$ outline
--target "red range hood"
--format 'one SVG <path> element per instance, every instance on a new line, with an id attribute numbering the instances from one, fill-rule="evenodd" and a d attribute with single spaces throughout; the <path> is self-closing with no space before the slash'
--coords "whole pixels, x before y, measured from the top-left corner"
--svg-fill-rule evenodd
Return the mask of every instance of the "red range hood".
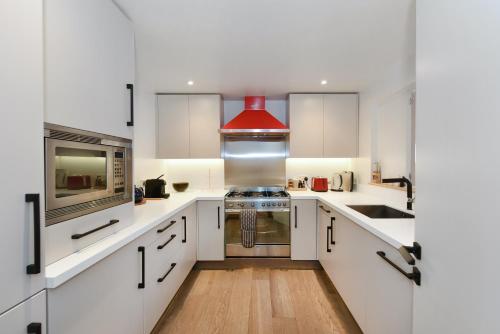
<path id="1" fill-rule="evenodd" d="M 265 110 L 265 96 L 246 96 L 244 110 L 224 126 L 220 131 L 221 134 L 242 135 L 285 135 L 290 132 L 287 126 L 282 123 L 271 114 Z"/>

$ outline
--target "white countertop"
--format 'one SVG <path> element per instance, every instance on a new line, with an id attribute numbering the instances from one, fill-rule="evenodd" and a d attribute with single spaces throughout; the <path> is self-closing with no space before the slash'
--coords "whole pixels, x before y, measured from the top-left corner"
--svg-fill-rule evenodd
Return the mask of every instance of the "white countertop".
<path id="1" fill-rule="evenodd" d="M 414 235 L 415 219 L 372 219 L 348 207 L 347 205 L 359 205 L 384 204 L 399 210 L 414 214 L 414 211 L 409 211 L 402 207 L 394 206 L 381 198 L 366 194 L 357 192 L 323 192 L 301 191 L 290 192 L 292 199 L 316 199 L 333 208 L 348 218 L 397 249 L 403 245 L 412 245 L 415 239 Z"/>
<path id="2" fill-rule="evenodd" d="M 198 200 L 223 200 L 227 190 L 220 190 L 216 191 L 193 191 L 182 193 L 173 193 L 167 200 L 149 201 L 144 205 L 136 206 L 132 218 L 134 223 L 126 228 L 99 241 L 75 253 L 47 266 L 45 271 L 47 288 L 55 288 L 142 235 L 188 206 Z M 299 191 L 290 193 L 292 199 L 316 199 L 333 208 L 362 227 L 374 234 L 394 247 L 398 248 L 402 245 L 411 245 L 414 240 L 414 219 L 371 219 L 346 206 L 350 204 L 387 204 L 383 199 L 357 192 L 347 193 Z M 402 207 L 392 207 L 405 211 Z"/>

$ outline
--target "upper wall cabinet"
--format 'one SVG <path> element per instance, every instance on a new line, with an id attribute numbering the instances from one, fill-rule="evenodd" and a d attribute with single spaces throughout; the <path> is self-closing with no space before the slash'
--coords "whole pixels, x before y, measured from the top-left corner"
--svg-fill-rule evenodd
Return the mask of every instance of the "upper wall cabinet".
<path id="1" fill-rule="evenodd" d="M 221 95 L 209 94 L 202 95 L 158 95 L 157 142 L 157 158 L 171 159 L 194 158 L 220 158 L 220 145 L 221 141 L 219 131 L 220 127 L 221 105 Z"/>
<path id="2" fill-rule="evenodd" d="M 358 151 L 358 94 L 290 94 L 289 101 L 290 138 L 289 157 L 294 158 L 342 158 L 357 157 Z"/>
<path id="3" fill-rule="evenodd" d="M 127 138 L 133 138 L 132 98 L 135 68 L 133 26 L 111 0 L 88 0 L 84 1 L 46 0 L 45 5 L 45 103 L 45 121 L 51 123 Z"/>

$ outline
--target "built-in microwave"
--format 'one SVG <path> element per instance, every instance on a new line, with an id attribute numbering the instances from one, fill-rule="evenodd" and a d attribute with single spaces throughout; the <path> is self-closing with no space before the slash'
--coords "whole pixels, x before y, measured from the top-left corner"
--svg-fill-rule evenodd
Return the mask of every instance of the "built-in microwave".
<path id="1" fill-rule="evenodd" d="M 132 201 L 132 141 L 128 139 L 117 137 L 45 123 L 45 165 L 46 221 L 47 226 Z"/>

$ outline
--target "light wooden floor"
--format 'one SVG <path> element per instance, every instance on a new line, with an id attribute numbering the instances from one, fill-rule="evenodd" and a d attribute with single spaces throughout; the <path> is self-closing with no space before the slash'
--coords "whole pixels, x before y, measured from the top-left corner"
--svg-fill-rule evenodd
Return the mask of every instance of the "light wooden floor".
<path id="1" fill-rule="evenodd" d="M 176 333 L 284 333 L 288 334 L 299 333 L 362 333 L 332 285 L 322 270 L 271 269 L 254 267 L 231 270 L 193 270 L 155 329 L 155 334 Z"/>

